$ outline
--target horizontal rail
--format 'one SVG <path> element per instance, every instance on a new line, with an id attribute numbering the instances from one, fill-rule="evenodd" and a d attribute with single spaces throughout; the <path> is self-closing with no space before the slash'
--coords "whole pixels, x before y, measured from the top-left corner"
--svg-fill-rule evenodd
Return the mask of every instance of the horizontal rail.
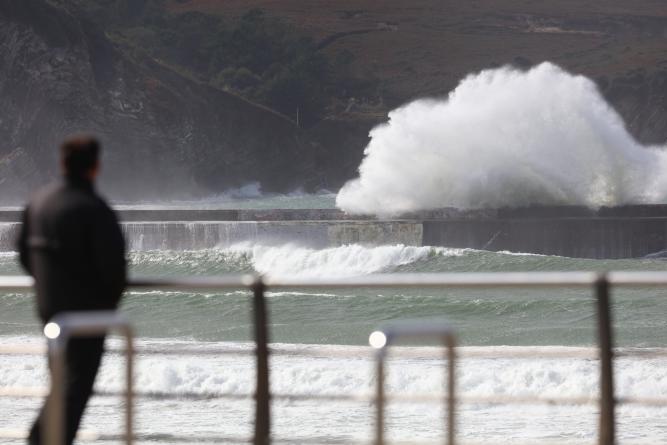
<path id="1" fill-rule="evenodd" d="M 45 345 L 32 345 L 10 344 L 6 344 L 4 345 L 0 344 L 0 355 L 42 355 L 46 353 L 47 349 Z"/>
<path id="2" fill-rule="evenodd" d="M 610 286 L 615 287 L 661 287 L 667 284 L 667 272 L 657 271 L 616 271 L 607 273 L 607 280 Z"/>
<path id="3" fill-rule="evenodd" d="M 167 434 L 151 433 L 153 434 L 135 434 L 134 439 L 138 441 L 167 442 L 192 443 L 218 443 L 222 442 L 242 444 L 253 442 L 250 438 L 226 436 L 182 436 Z M 279 443 L 311 445 L 339 445 L 343 444 L 366 445 L 375 445 L 370 441 L 354 440 L 347 437 L 320 439 L 316 438 L 287 438 L 275 437 L 272 442 Z M 90 430 L 81 430 L 77 435 L 77 439 L 88 441 L 99 441 L 104 442 L 121 440 L 121 435 L 103 434 Z M 0 428 L 0 439 L 6 439 L 23 440 L 27 438 L 26 432 L 14 429 Z M 390 445 L 441 445 L 441 441 L 391 441 Z M 563 445 L 562 441 L 540 440 L 539 445 Z M 463 445 L 487 445 L 486 443 L 460 440 L 456 443 Z M 566 442 L 571 445 L 595 445 L 590 441 L 571 441 Z M 512 445 L 535 445 L 536 441 L 526 442 L 512 440 Z M 633 445 L 654 445 L 654 442 L 631 441 Z"/>
<path id="4" fill-rule="evenodd" d="M 513 287 L 523 288 L 530 287 L 586 287 L 595 283 L 601 275 L 595 272 L 529 272 L 515 273 L 496 272 L 492 273 L 416 273 L 394 274 L 375 274 L 356 277 L 326 278 L 295 278 L 263 276 L 262 281 L 267 288 L 280 289 L 299 287 L 304 288 L 350 288 L 365 287 L 369 288 L 388 287 L 461 287 L 468 288 Z M 170 289 L 183 290 L 202 289 L 211 290 L 237 288 L 251 288 L 260 278 L 254 275 L 230 275 L 211 277 L 135 277 L 128 281 L 128 288 L 137 289 Z M 667 272 L 616 271 L 607 273 L 607 278 L 610 285 L 627 287 L 636 286 L 650 287 L 667 285 Z M 22 291 L 31 290 L 34 283 L 33 278 L 26 276 L 0 276 L 0 291 Z"/>
<path id="5" fill-rule="evenodd" d="M 475 396 L 463 394 L 457 397 L 457 401 L 466 404 L 480 404 L 497 405 L 502 404 L 525 405 L 584 405 L 598 403 L 598 398 L 582 396 L 578 397 L 574 396 L 545 397 L 535 396 Z M 184 399 L 196 401 L 217 400 L 221 399 L 234 400 L 250 400 L 254 398 L 254 394 L 246 393 L 218 393 L 149 391 L 151 392 L 134 392 L 133 397 L 149 400 L 171 400 Z M 375 395 L 370 393 L 350 394 L 311 394 L 271 393 L 271 399 L 278 401 L 330 401 L 356 403 L 374 403 Z M 388 393 L 384 395 L 386 402 L 403 404 L 420 403 L 439 403 L 449 398 L 445 393 L 404 394 Z M 0 397 L 13 398 L 41 398 L 48 394 L 48 389 L 37 387 L 0 387 Z M 618 403 L 627 404 L 640 404 L 645 401 L 652 406 L 667 406 L 667 398 L 643 398 L 625 397 L 618 399 Z M 125 392 L 115 391 L 96 391 L 93 396 L 102 398 L 124 396 Z"/>
<path id="6" fill-rule="evenodd" d="M 492 273 L 416 273 L 394 274 L 374 274 L 356 277 L 326 278 L 295 278 L 263 276 L 262 281 L 266 287 L 274 289 L 300 287 L 313 288 L 400 287 L 460 287 L 477 288 L 500 287 L 586 287 L 595 283 L 601 275 L 595 272 L 528 272 L 516 273 L 494 272 Z M 253 275 L 229 275 L 212 277 L 136 277 L 129 280 L 126 287 L 134 289 L 180 289 L 184 290 L 201 289 L 213 290 L 235 288 L 251 288 L 260 277 Z M 667 286 L 667 272 L 618 271 L 607 273 L 609 285 L 629 287 L 634 286 L 640 287 Z M 32 278 L 27 276 L 6 276 L 0 276 L 0 291 L 21 291 L 32 290 L 34 282 Z"/>
<path id="7" fill-rule="evenodd" d="M 131 279 L 128 283 L 128 288 L 137 289 L 181 289 L 186 290 L 197 289 L 212 290 L 236 288 L 249 288 L 255 285 L 259 278 L 258 276 L 245 274 L 247 275 L 232 275 L 209 277 L 177 277 L 173 278 L 155 277 L 142 277 Z"/>
<path id="8" fill-rule="evenodd" d="M 228 436 L 206 436 L 202 435 L 194 436 L 182 436 L 170 434 L 151 433 L 147 434 L 135 434 L 133 439 L 137 441 L 189 443 L 252 443 L 253 439 L 249 438 Z M 278 443 L 312 445 L 339 445 L 343 444 L 366 445 L 374 445 L 375 442 L 351 439 L 345 436 L 320 438 L 292 437 L 277 437 L 272 438 L 272 443 Z M 78 440 L 104 442 L 121 440 L 124 436 L 117 434 L 104 434 L 91 430 L 81 430 L 77 435 Z M 19 430 L 0 428 L 0 439 L 12 439 L 19 440 L 28 438 L 26 432 Z M 442 441 L 403 441 L 397 440 L 395 441 L 387 441 L 387 444 L 396 445 L 442 445 Z M 562 441 L 539 440 L 539 445 L 563 445 Z M 595 445 L 590 441 L 583 440 L 579 442 L 566 442 L 571 445 Z M 483 443 L 462 440 L 456 443 L 463 445 L 479 445 Z M 533 445 L 537 442 L 523 442 L 513 440 L 511 445 Z M 633 442 L 632 445 L 654 445 L 653 442 Z"/>
<path id="9" fill-rule="evenodd" d="M 7 291 L 23 291 L 27 290 L 31 291 L 34 285 L 34 281 L 32 277 L 28 276 L 0 276 L 0 290 Z"/>
<path id="10" fill-rule="evenodd" d="M 12 386 L 10 387 L 0 387 L 0 397 L 11 398 L 42 398 L 48 395 L 48 389 L 43 387 L 32 387 Z"/>
<path id="11" fill-rule="evenodd" d="M 169 434 L 152 433 L 150 434 L 135 434 L 131 439 L 139 441 L 147 441 L 160 442 L 175 441 L 183 443 L 195 443 L 210 442 L 217 443 L 221 442 L 238 443 L 251 443 L 252 439 L 228 436 L 181 436 Z M 93 430 L 79 430 L 76 436 L 78 440 L 87 441 L 120 441 L 125 438 L 125 434 L 103 434 Z M 28 438 L 27 432 L 23 430 L 10 429 L 0 428 L 0 439 L 12 439 L 19 440 Z"/>
<path id="12" fill-rule="evenodd" d="M 599 357 L 596 348 L 582 348 L 578 350 L 557 350 L 535 349 L 529 346 L 508 350 L 485 351 L 463 347 L 457 349 L 458 357 L 464 359 L 514 359 L 527 358 L 538 359 L 579 358 L 597 360 Z M 135 351 L 137 355 L 149 356 L 154 355 L 170 355 L 251 356 L 255 353 L 254 349 L 245 350 L 227 349 L 204 349 L 188 348 L 169 350 L 155 350 L 138 347 Z M 349 351 L 342 351 L 335 349 L 322 348 L 294 351 L 287 351 L 279 349 L 270 349 L 271 356 L 278 356 L 325 358 L 337 357 L 348 358 L 372 358 L 372 348 L 361 349 L 352 356 Z M 13 344 L 4 345 L 0 344 L 0 355 L 42 355 L 47 351 L 46 346 Z M 390 359 L 410 358 L 419 359 L 442 359 L 442 355 L 435 351 L 404 349 L 395 348 L 390 354 Z M 614 350 L 614 357 L 621 358 L 641 357 L 646 358 L 667 358 L 667 348 L 657 348 L 648 350 Z M 123 350 L 112 348 L 108 348 L 106 354 L 122 354 Z"/>
<path id="13" fill-rule="evenodd" d="M 262 278 L 264 285 L 273 289 L 299 287 L 316 288 L 395 287 L 470 287 L 475 288 L 498 287 L 586 287 L 594 283 L 600 276 L 595 272 L 547 272 L 505 273 L 499 272 L 474 274 L 462 273 L 440 273 L 394 274 L 378 274 L 355 277 L 333 278 L 282 278 L 266 276 Z M 179 277 L 175 278 L 149 277 L 134 278 L 128 281 L 128 288 L 139 289 L 206 289 L 213 290 L 227 288 L 250 288 L 257 282 L 258 277 L 253 275 L 231 275 L 222 277 Z M 33 283 L 32 278 L 24 276 L 0 276 L 0 290 L 31 290 Z M 657 281 L 655 276 L 645 278 L 652 283 Z M 640 277 L 634 277 L 632 282 L 641 282 Z M 667 284 L 667 273 L 663 273 L 664 280 Z"/>
<path id="14" fill-rule="evenodd" d="M 599 359 L 598 349 L 594 347 L 575 347 L 552 350 L 531 346 L 520 346 L 509 349 L 499 349 L 492 351 L 486 351 L 479 347 L 457 347 L 457 357 L 464 358 L 496 359 L 527 358 L 537 359 L 570 358 Z M 358 350 L 351 354 L 349 350 L 341 350 L 337 348 L 315 347 L 304 350 L 289 350 L 270 348 L 269 351 L 272 356 L 285 356 L 321 358 L 341 357 L 346 358 L 365 358 L 372 359 L 374 348 L 358 346 Z M 212 349 L 202 349 L 189 347 L 166 349 L 156 349 L 138 346 L 135 350 L 135 355 L 170 355 L 251 356 L 255 354 L 255 349 L 216 348 Z M 442 359 L 442 355 L 438 350 L 422 347 L 414 348 L 393 348 L 389 358 Z M 640 357 L 645 358 L 667 358 L 667 348 L 629 349 L 616 348 L 613 353 L 616 358 Z M 48 350 L 45 345 L 0 344 L 0 355 L 42 355 Z M 114 348 L 106 348 L 106 354 L 123 354 L 125 350 Z"/>
<path id="15" fill-rule="evenodd" d="M 646 350 L 628 350 L 614 351 L 614 357 L 617 358 L 642 357 L 643 358 L 663 358 L 667 357 L 667 349 L 659 348 L 654 349 Z"/>
<path id="16" fill-rule="evenodd" d="M 598 359 L 597 348 L 579 347 L 551 350 L 538 347 L 527 346 L 525 347 L 513 347 L 507 350 L 499 349 L 492 351 L 485 351 L 476 347 L 463 347 L 457 348 L 457 353 L 460 358 L 476 358 L 487 359 L 520 358 L 546 359 L 555 358 L 575 358 Z M 275 348 L 269 348 L 270 355 L 278 357 L 285 356 L 319 358 L 332 358 L 330 357 L 373 359 L 374 348 L 359 346 L 357 351 L 341 350 L 337 348 L 315 347 L 302 350 L 287 350 Z M 178 355 L 233 356 L 252 356 L 256 353 L 254 349 L 216 348 L 210 349 L 203 349 L 187 347 L 168 349 L 155 349 L 144 347 L 135 347 L 135 355 Z M 399 348 L 393 348 L 390 354 L 390 360 L 401 358 L 428 359 L 442 359 L 442 354 L 435 349 L 419 347 L 415 348 Z M 40 355 L 46 353 L 46 347 L 42 345 L 0 344 L 0 355 Z M 640 350 L 634 351 L 616 351 L 614 356 L 619 357 L 641 356 L 650 357 L 667 357 L 667 348 L 647 351 Z M 124 350 L 116 348 L 106 348 L 106 354 L 123 354 Z"/>
<path id="17" fill-rule="evenodd" d="M 432 273 L 378 274 L 355 277 L 329 278 L 282 278 L 264 277 L 264 282 L 269 289 L 282 289 L 295 287 L 316 288 L 352 288 L 363 287 L 368 288 L 401 287 L 458 287 L 473 288 L 506 287 L 590 287 L 599 277 L 598 273 L 586 272 L 531 272 L 527 273 Z"/>

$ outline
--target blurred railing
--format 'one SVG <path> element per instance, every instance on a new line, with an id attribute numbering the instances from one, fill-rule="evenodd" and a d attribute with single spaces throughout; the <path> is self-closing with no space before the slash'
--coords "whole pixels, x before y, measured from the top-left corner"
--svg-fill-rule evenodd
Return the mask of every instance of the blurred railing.
<path id="1" fill-rule="evenodd" d="M 375 445 L 385 444 L 382 408 L 390 400 L 400 402 L 446 402 L 448 409 L 444 441 L 452 445 L 456 439 L 454 428 L 454 410 L 456 405 L 466 403 L 503 404 L 599 404 L 598 445 L 611 445 L 615 443 L 615 407 L 619 404 L 638 404 L 654 406 L 667 406 L 667 398 L 616 397 L 614 393 L 613 370 L 613 341 L 610 305 L 610 289 L 622 287 L 667 287 L 667 272 L 558 272 L 532 273 L 491 273 L 383 274 L 349 278 L 330 278 L 294 279 L 251 276 L 168 278 L 144 278 L 132 280 L 127 287 L 133 289 L 193 290 L 248 289 L 252 291 L 255 350 L 246 352 L 254 355 L 256 362 L 256 393 L 243 395 L 232 393 L 217 394 L 149 392 L 133 391 L 95 393 L 103 397 L 124 395 L 131 405 L 133 397 L 160 400 L 174 397 L 198 400 L 255 398 L 254 437 L 195 437 L 197 442 L 206 441 L 261 444 L 280 443 L 350 443 L 349 438 L 333 437 L 305 439 L 274 437 L 271 433 L 271 400 L 312 400 L 375 403 L 377 410 Z M 423 395 L 385 395 L 379 377 L 377 394 L 353 395 L 340 394 L 324 395 L 284 394 L 270 391 L 268 356 L 282 353 L 269 347 L 268 317 L 265 298 L 266 289 L 409 288 L 578 288 L 591 290 L 596 302 L 598 345 L 594 350 L 584 352 L 584 357 L 599 358 L 599 397 L 524 397 L 502 396 L 474 397 L 454 395 L 454 357 L 488 357 L 489 354 L 471 353 L 465 354 L 455 349 L 453 334 L 447 326 L 432 327 L 428 334 L 443 340 L 448 348 L 447 394 Z M 127 443 L 137 440 L 189 442 L 192 438 L 168 434 L 135 435 L 130 432 L 123 434 L 100 434 L 84 432 L 79 437 L 91 440 L 123 440 Z M 191 354 L 238 355 L 241 351 L 233 349 L 199 350 L 177 347 L 164 351 L 134 348 L 130 340 L 127 351 L 140 354 L 183 355 Z M 29 277 L 0 277 L 0 291 L 31 292 L 33 283 Z M 42 388 L 0 387 L 0 397 L 44 397 L 47 391 Z M 15 345 L 0 345 L 0 354 L 19 355 L 45 353 L 44 348 Z M 527 349 L 493 353 L 492 357 L 534 357 L 534 352 Z M 400 333 L 413 336 L 414 330 L 390 326 L 380 333 L 390 340 Z M 376 356 L 381 378 L 383 371 L 384 349 L 391 341 L 375 343 L 379 351 Z M 657 356 L 666 355 L 659 351 L 628 351 L 615 356 Z M 540 351 L 540 357 L 570 357 L 583 355 L 560 351 Z M 25 438 L 26 432 L 0 430 L 0 438 Z M 300 352 L 301 355 L 336 355 L 333 351 L 323 348 Z"/>

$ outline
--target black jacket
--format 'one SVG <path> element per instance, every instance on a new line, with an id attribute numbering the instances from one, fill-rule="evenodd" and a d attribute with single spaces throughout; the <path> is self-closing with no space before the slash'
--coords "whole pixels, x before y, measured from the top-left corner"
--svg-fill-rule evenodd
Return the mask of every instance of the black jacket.
<path id="1" fill-rule="evenodd" d="M 23 222 L 18 242 L 21 265 L 35 278 L 35 284 L 39 315 L 44 324 L 60 311 L 114 309 L 118 304 L 125 286 L 126 274 L 125 247 L 123 236 L 114 213 L 109 207 L 95 192 L 91 183 L 79 180 L 67 180 L 63 183 L 45 188 L 36 194 L 24 211 Z"/>

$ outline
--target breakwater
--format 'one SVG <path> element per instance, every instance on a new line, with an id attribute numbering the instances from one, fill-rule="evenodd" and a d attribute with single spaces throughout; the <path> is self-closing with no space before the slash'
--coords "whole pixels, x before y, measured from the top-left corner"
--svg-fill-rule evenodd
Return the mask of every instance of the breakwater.
<path id="1" fill-rule="evenodd" d="M 122 223 L 128 246 L 132 250 L 166 250 L 170 249 L 185 250 L 218 247 L 227 247 L 244 242 L 265 245 L 279 245 L 290 244 L 317 249 L 348 244 L 382 245 L 387 244 L 421 245 L 423 237 L 421 224 L 401 221 L 368 222 L 358 221 L 194 221 L 175 221 L 173 222 L 126 222 Z"/>
<path id="2" fill-rule="evenodd" d="M 350 244 L 378 245 L 392 244 L 441 246 L 499 251 L 510 251 L 585 258 L 637 258 L 667 249 L 667 205 L 642 205 L 595 209 L 575 206 L 547 207 L 531 207 L 512 209 L 487 209 L 468 211 L 444 209 L 405 215 L 388 220 L 365 216 L 349 215 L 335 209 L 216 210 L 194 209 L 119 209 L 118 213 L 130 250 L 198 249 L 228 246 L 243 242 L 271 245 L 293 244 L 314 249 Z M 16 209 L 0 210 L 0 250 L 13 250 L 14 240 L 20 225 L 20 211 Z"/>

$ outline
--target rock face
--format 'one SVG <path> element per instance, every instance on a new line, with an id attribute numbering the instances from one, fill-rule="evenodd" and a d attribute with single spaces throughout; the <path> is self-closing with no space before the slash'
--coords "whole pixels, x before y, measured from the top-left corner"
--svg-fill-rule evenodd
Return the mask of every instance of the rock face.
<path id="1" fill-rule="evenodd" d="M 186 198 L 193 194 L 210 194 L 258 180 L 267 191 L 287 191 L 298 187 L 334 190 L 356 174 L 371 127 L 386 119 L 385 111 L 417 97 L 445 95 L 469 72 L 510 63 L 525 67 L 547 60 L 595 79 L 606 98 L 623 116 L 632 134 L 644 144 L 664 144 L 667 139 L 667 57 L 663 48 L 667 29 L 667 13 L 660 2 L 645 0 L 629 3 L 596 1 L 524 2 L 509 0 L 482 3 L 423 0 L 406 9 L 404 0 L 357 0 L 354 10 L 342 11 L 338 0 L 316 2 L 252 0 L 240 2 L 166 1 L 173 8 L 202 10 L 234 17 L 254 6 L 294 23 L 324 43 L 321 50 L 332 54 L 346 50 L 355 55 L 354 69 L 380 78 L 385 91 L 380 109 L 356 110 L 350 107 L 303 131 L 287 118 L 228 93 L 193 81 L 160 61 L 114 47 L 101 31 L 81 18 L 77 11 L 54 5 L 55 0 L 0 0 L 0 204 L 20 203 L 33 188 L 57 176 L 57 145 L 67 133 L 86 131 L 99 135 L 105 146 L 103 190 L 119 200 Z"/>
<path id="2" fill-rule="evenodd" d="M 667 69 L 657 67 L 651 72 L 641 69 L 632 71 L 624 76 L 613 77 L 609 82 L 606 78 L 598 79 L 598 85 L 607 99 L 624 118 L 629 130 L 637 139 L 646 144 L 656 144 L 663 145 L 667 143 Z"/>
<path id="3" fill-rule="evenodd" d="M 123 200 L 152 199 L 163 197 L 187 197 L 192 193 L 209 193 L 259 180 L 265 190 L 288 190 L 304 184 L 318 183 L 316 159 L 309 143 L 291 121 L 278 114 L 216 89 L 196 83 L 154 60 L 122 54 L 94 27 L 68 11 L 42 0 L 0 0 L 0 141 L 0 200 L 4 203 L 20 202 L 33 188 L 58 176 L 57 145 L 65 135 L 77 132 L 91 132 L 99 136 L 104 145 L 104 172 L 102 180 L 105 191 L 114 198 Z"/>
<path id="4" fill-rule="evenodd" d="M 343 4 L 339 0 L 299 1 L 246 0 L 242 1 L 166 0 L 172 10 L 180 12 L 195 11 L 224 16 L 237 16 L 249 8 L 262 8 L 267 14 L 287 20 L 322 42 L 323 51 L 333 55 L 344 50 L 355 56 L 352 69 L 362 73 L 371 73 L 380 80 L 386 111 L 419 97 L 444 97 L 469 73 L 509 64 L 526 68 L 548 60 L 574 73 L 596 79 L 606 97 L 624 118 L 631 133 L 644 144 L 664 144 L 667 139 L 667 53 L 664 48 L 667 35 L 667 9 L 661 0 L 635 0 L 631 2 L 616 0 L 563 0 L 548 2 L 534 2 L 517 0 L 472 1 L 450 0 L 383 0 L 357 0 Z M 352 129 L 351 118 L 333 123 L 324 122 L 322 131 L 347 125 Z M 360 136 L 356 141 L 360 152 L 368 140 Z"/>

